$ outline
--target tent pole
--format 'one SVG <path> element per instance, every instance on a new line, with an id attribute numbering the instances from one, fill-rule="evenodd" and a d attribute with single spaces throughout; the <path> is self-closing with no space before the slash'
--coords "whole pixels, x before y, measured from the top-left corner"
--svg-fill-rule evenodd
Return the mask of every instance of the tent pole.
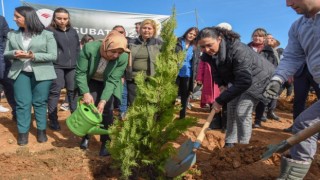
<path id="1" fill-rule="evenodd" d="M 5 17 L 4 4 L 3 0 L 1 0 L 2 12 L 2 16 Z"/>
<path id="2" fill-rule="evenodd" d="M 198 18 L 197 9 L 195 9 L 195 13 L 196 21 L 196 26 L 198 29 Z"/>

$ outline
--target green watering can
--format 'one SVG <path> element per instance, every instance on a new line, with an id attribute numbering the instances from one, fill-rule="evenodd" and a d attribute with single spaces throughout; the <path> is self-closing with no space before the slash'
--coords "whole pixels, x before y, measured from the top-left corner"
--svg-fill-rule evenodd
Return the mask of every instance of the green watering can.
<path id="1" fill-rule="evenodd" d="M 101 124 L 102 120 L 102 116 L 98 111 L 94 104 L 89 104 L 81 103 L 81 98 L 79 98 L 77 104 L 77 109 L 67 118 L 66 123 L 68 127 L 74 134 L 78 136 L 93 135 L 102 135 L 109 134 L 108 130 L 104 129 L 102 129 L 103 125 Z"/>

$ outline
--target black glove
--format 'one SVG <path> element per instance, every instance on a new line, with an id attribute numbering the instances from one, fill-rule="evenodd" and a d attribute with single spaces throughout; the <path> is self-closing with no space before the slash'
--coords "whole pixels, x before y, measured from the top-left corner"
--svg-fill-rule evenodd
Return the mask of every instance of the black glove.
<path id="1" fill-rule="evenodd" d="M 279 81 L 275 80 L 271 80 L 267 86 L 266 87 L 263 93 L 263 96 L 270 99 L 278 99 L 280 90 L 281 88 L 281 83 Z"/>

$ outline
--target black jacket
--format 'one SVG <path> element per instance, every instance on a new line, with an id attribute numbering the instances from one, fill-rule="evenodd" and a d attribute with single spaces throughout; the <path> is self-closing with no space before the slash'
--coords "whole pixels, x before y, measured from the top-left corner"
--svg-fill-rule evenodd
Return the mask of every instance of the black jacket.
<path id="1" fill-rule="evenodd" d="M 274 52 L 271 46 L 267 45 L 266 44 L 259 54 L 266 58 L 266 59 L 276 67 L 278 66 L 278 60 L 277 56 Z M 252 42 L 247 45 L 251 47 L 252 43 Z"/>
<path id="2" fill-rule="evenodd" d="M 57 43 L 57 47 L 58 53 L 57 51 L 58 56 L 57 61 L 54 62 L 54 66 L 55 68 L 68 69 L 72 69 L 76 67 L 76 63 L 80 52 L 80 44 L 79 37 L 76 31 L 76 30 L 71 27 L 64 31 L 63 31 L 59 29 L 49 28 L 48 30 L 52 31 L 54 34 L 55 39 Z"/>
<path id="3" fill-rule="evenodd" d="M 3 54 L 4 54 L 7 38 L 7 33 L 9 32 L 9 28 L 7 23 L 4 17 L 2 16 L 0 16 L 0 79 L 1 79 L 5 78 L 6 74 L 5 72 L 8 67 L 6 67 L 6 62 L 5 62 Z M 8 62 L 9 64 L 9 61 Z"/>
<path id="4" fill-rule="evenodd" d="M 189 91 L 192 92 L 193 92 L 194 82 L 195 79 L 197 74 L 198 67 L 200 55 L 200 50 L 197 48 L 193 50 L 193 56 L 191 62 L 192 67 L 191 72 L 191 77 L 189 83 Z M 176 46 L 175 51 L 178 52 L 183 50 L 182 43 L 182 39 L 183 41 L 182 37 L 179 37 L 177 41 L 177 42 Z"/>
<path id="5" fill-rule="evenodd" d="M 217 103 L 223 105 L 245 92 L 251 96 L 265 103 L 270 101 L 263 96 L 263 92 L 265 88 L 273 74 L 274 70 L 274 66 L 264 58 L 258 54 L 248 46 L 242 43 L 238 40 L 231 42 L 227 42 L 223 39 L 221 40 L 219 52 L 216 57 L 212 57 L 203 52 L 201 59 L 204 61 L 208 62 L 214 70 L 213 75 L 214 80 L 219 86 L 228 86 L 229 82 L 233 85 L 222 93 L 220 95 L 216 100 Z"/>

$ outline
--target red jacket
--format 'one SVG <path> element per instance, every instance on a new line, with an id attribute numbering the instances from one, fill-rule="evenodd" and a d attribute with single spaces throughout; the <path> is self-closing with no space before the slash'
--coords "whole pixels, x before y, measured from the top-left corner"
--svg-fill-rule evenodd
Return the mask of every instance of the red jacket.
<path id="1" fill-rule="evenodd" d="M 201 81 L 203 85 L 201 96 L 201 104 L 200 102 L 201 107 L 203 107 L 207 104 L 212 104 L 215 100 L 220 94 L 220 91 L 217 84 L 215 84 L 212 78 L 211 68 L 208 62 L 203 62 L 205 61 L 200 60 L 197 73 L 196 82 Z"/>

